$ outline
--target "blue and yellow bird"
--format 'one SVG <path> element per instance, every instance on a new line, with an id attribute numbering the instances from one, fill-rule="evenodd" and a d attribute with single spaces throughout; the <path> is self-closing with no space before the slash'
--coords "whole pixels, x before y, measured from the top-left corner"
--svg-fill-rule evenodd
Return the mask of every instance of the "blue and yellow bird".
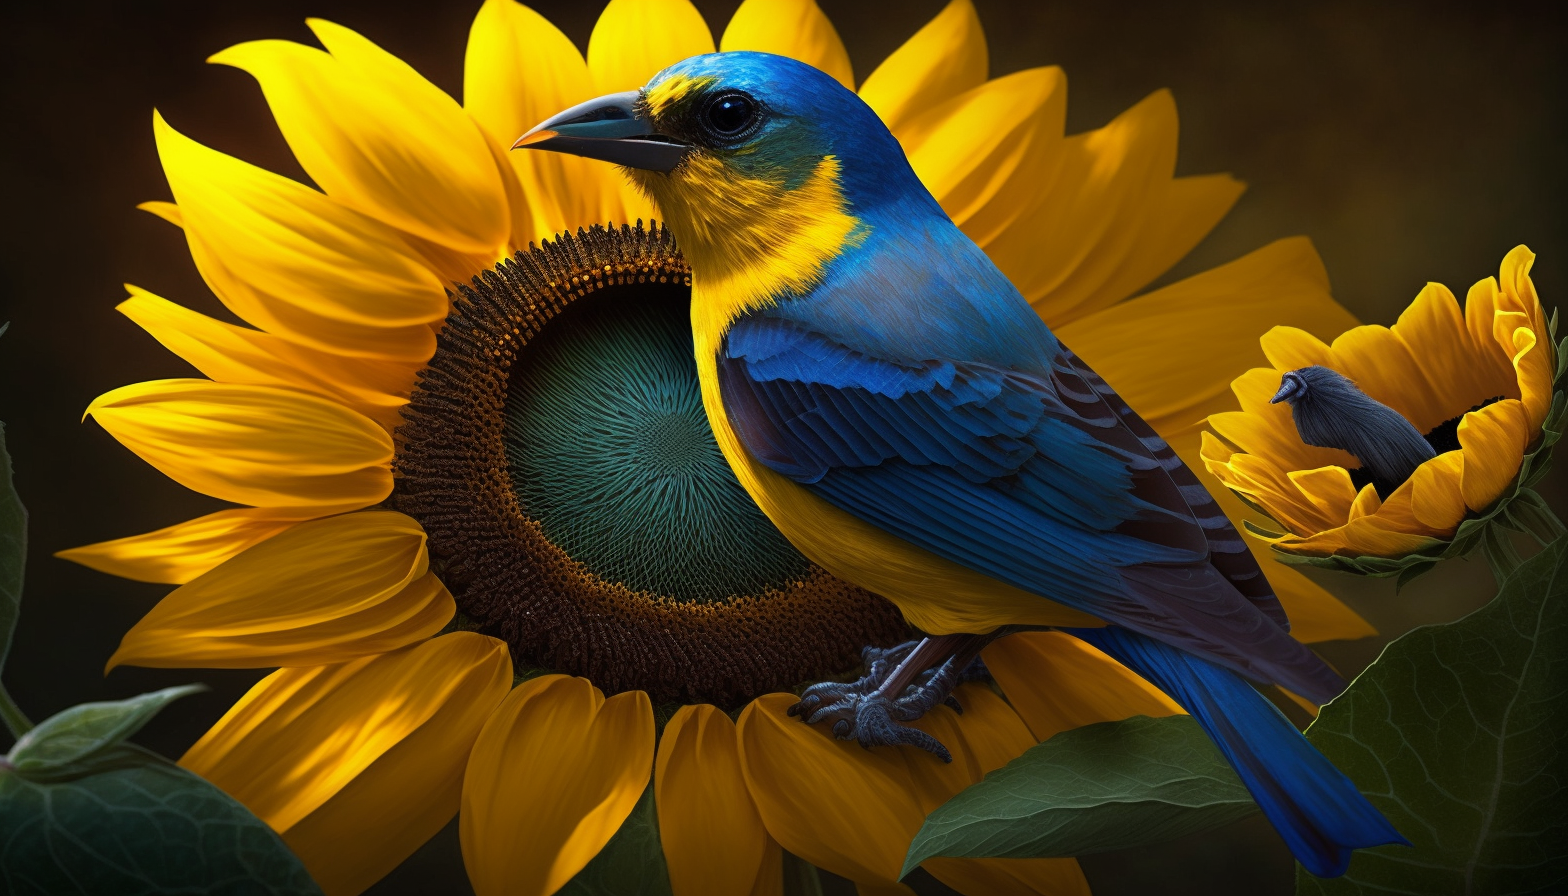
<path id="1" fill-rule="evenodd" d="M 693 270 L 691 324 L 704 404 L 718 444 L 752 499 L 803 554 L 835 575 L 888 597 L 929 638 L 904 648 L 858 683 L 819 685 L 807 691 L 795 711 L 867 746 L 906 743 L 946 756 L 943 745 L 906 723 L 946 699 L 987 640 L 1025 626 L 1069 630 L 1139 673 L 1189 710 L 1221 749 L 1302 864 L 1319 877 L 1343 874 L 1352 849 L 1404 841 L 1377 810 L 1248 681 L 1280 685 L 1321 703 L 1339 693 L 1345 682 L 1288 633 L 1288 620 L 1261 570 L 1211 496 L 1162 439 L 1054 335 L 986 255 L 954 225 L 914 174 L 894 136 L 855 94 L 807 64 L 762 53 L 734 52 L 691 57 L 659 73 L 642 90 L 606 96 L 562 112 L 520 138 L 516 146 L 575 154 L 621 164 L 654 200 Z"/>

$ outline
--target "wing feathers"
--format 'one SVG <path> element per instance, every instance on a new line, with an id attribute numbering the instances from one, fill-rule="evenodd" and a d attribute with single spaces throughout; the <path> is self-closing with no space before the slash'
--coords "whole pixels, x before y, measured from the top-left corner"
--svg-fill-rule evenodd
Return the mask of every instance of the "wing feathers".
<path id="1" fill-rule="evenodd" d="M 1309 697 L 1330 696 L 1341 682 L 1326 666 L 1285 632 L 1283 614 L 1255 561 L 1211 497 L 1169 447 L 1087 366 L 1063 349 L 1048 376 L 942 359 L 915 363 L 869 357 L 791 321 L 753 314 L 735 322 L 718 357 L 721 397 L 737 437 L 757 458 L 840 508 L 932 552 L 1011 584 L 1214 660 L 1254 678 L 1280 683 Z"/>

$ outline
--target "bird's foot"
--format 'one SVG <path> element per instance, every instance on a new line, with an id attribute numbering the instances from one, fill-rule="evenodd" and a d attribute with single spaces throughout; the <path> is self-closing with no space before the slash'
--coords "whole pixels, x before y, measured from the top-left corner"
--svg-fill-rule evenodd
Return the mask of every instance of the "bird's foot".
<path id="1" fill-rule="evenodd" d="M 853 683 L 823 682 L 805 689 L 799 702 L 787 711 L 811 724 L 828 720 L 838 739 L 857 739 L 864 748 L 905 744 L 925 750 L 950 763 L 951 754 L 936 738 L 909 725 L 940 704 L 962 713 L 963 709 L 951 692 L 960 683 L 988 677 L 988 671 L 977 655 L 979 646 L 968 640 L 974 636 L 948 636 L 903 644 L 890 649 L 866 648 L 862 655 L 867 673 Z"/>

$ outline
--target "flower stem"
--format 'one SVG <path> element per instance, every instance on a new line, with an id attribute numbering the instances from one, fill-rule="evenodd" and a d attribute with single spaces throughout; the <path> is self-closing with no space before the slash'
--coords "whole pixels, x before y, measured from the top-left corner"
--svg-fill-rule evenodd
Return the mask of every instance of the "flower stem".
<path id="1" fill-rule="evenodd" d="M 1559 538 L 1568 533 L 1568 528 L 1562 523 L 1539 493 L 1531 489 L 1525 488 L 1520 490 L 1508 507 L 1508 517 L 1517 527 L 1529 534 L 1544 547 Z"/>
<path id="2" fill-rule="evenodd" d="M 1499 588 L 1523 561 L 1513 545 L 1507 531 L 1496 525 L 1488 528 L 1483 540 L 1484 552 Z"/>
<path id="3" fill-rule="evenodd" d="M 15 703 L 2 683 L 0 683 L 0 715 L 14 739 L 18 740 L 25 734 L 33 728 L 33 724 Z"/>
<path id="4" fill-rule="evenodd" d="M 1505 511 L 1486 528 L 1481 544 L 1499 587 L 1522 561 L 1510 534 L 1515 531 L 1527 534 L 1543 548 L 1567 534 L 1568 530 L 1537 491 L 1522 487 L 1510 501 Z"/>

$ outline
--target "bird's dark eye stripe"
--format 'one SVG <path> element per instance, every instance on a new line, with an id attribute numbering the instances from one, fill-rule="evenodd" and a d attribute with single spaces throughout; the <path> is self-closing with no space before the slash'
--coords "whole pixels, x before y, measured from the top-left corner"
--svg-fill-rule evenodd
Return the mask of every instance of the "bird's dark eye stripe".
<path id="1" fill-rule="evenodd" d="M 733 138 L 746 132 L 754 123 L 758 114 L 758 107 L 755 101 L 744 93 L 731 91 L 720 94 L 709 101 L 704 113 L 705 125 L 714 135 L 725 138 Z"/>

